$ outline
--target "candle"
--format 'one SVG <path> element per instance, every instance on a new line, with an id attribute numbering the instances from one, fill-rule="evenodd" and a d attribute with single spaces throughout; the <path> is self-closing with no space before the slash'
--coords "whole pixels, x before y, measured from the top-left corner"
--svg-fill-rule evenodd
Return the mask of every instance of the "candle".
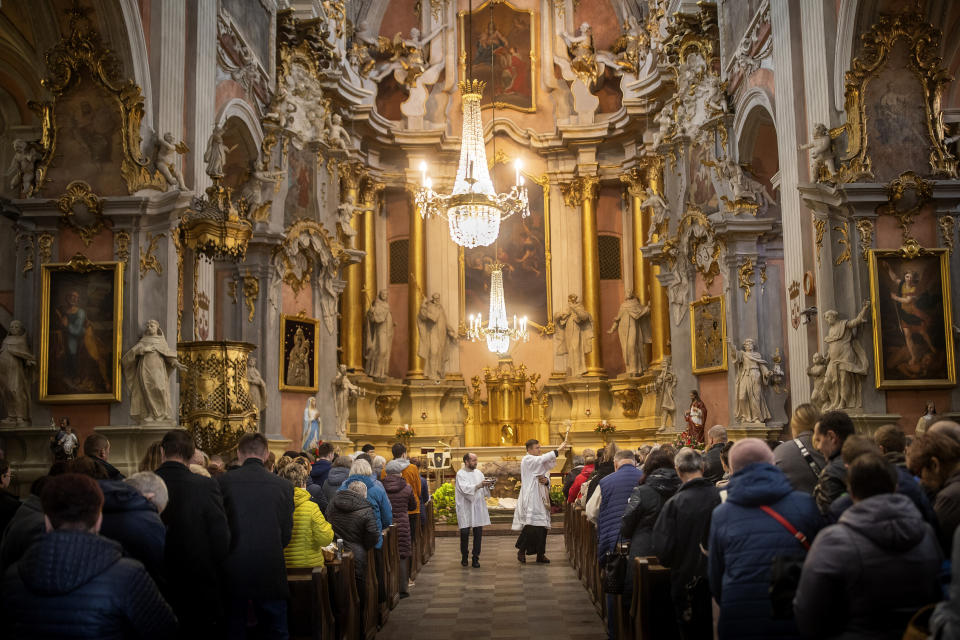
<path id="1" fill-rule="evenodd" d="M 521 181 L 522 179 L 520 173 L 521 173 L 522 161 L 519 159 L 517 159 L 514 164 L 515 164 L 515 174 L 516 178 L 515 183 L 518 186 L 522 184 Z"/>
<path id="2" fill-rule="evenodd" d="M 426 186 L 427 180 L 427 165 L 425 161 L 420 161 L 419 168 L 421 172 L 422 180 L 422 184 Z"/>

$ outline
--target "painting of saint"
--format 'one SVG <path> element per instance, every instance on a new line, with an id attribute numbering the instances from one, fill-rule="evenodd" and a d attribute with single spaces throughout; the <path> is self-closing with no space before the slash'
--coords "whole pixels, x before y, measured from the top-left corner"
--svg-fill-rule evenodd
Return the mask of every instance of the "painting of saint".
<path id="1" fill-rule="evenodd" d="M 485 319 L 489 314 L 490 267 L 496 260 L 503 265 L 503 286 L 508 315 L 526 316 L 531 323 L 542 326 L 551 318 L 548 297 L 549 267 L 547 261 L 546 238 L 549 230 L 544 211 L 543 187 L 526 179 L 531 216 L 524 218 L 516 215 L 502 222 L 498 240 L 493 245 L 464 250 L 463 296 L 466 315 L 481 313 Z M 496 165 L 491 173 L 494 184 L 498 191 L 504 191 L 514 180 L 514 173 L 507 164 Z"/>
<path id="2" fill-rule="evenodd" d="M 697 375 L 727 370 L 725 313 L 722 296 L 703 298 L 690 304 L 692 356 L 693 360 L 692 367 L 693 373 Z"/>
<path id="3" fill-rule="evenodd" d="M 281 350 L 282 356 L 280 366 L 279 386 L 280 390 L 314 392 L 318 390 L 317 371 L 317 320 L 300 316 L 291 316 L 283 315 L 281 319 Z"/>
<path id="4" fill-rule="evenodd" d="M 289 185 L 284 202 L 285 219 L 288 224 L 299 218 L 318 219 L 318 209 L 316 189 L 316 159 L 315 155 L 305 150 L 294 149 L 289 152 L 287 183 Z"/>
<path id="5" fill-rule="evenodd" d="M 709 212 L 717 210 L 719 206 L 719 201 L 716 189 L 713 182 L 714 171 L 708 163 L 712 163 L 708 150 L 700 145 L 692 145 L 687 155 L 688 161 L 688 186 L 686 202 L 692 203 L 702 210 Z"/>
<path id="6" fill-rule="evenodd" d="M 119 399 L 119 321 L 122 279 L 116 277 L 120 270 L 118 263 L 101 263 L 105 267 L 84 272 L 73 271 L 64 265 L 44 265 L 43 279 L 44 300 L 42 336 L 41 401 L 58 402 L 110 401 Z"/>
<path id="7" fill-rule="evenodd" d="M 922 255 L 912 258 L 901 256 L 898 252 L 871 251 L 871 270 L 875 319 L 874 334 L 878 388 L 952 385 L 955 379 L 950 310 L 948 273 L 945 250 L 927 252 L 941 255 Z"/>
<path id="8" fill-rule="evenodd" d="M 481 105 L 486 108 L 496 102 L 497 107 L 514 108 L 523 111 L 535 111 L 535 15 L 533 11 L 517 9 L 507 2 L 488 2 L 473 11 L 471 21 L 465 11 L 460 13 L 461 34 L 470 33 L 466 41 L 461 37 L 461 50 L 465 63 L 463 75 L 471 74 L 471 78 L 487 82 Z"/>

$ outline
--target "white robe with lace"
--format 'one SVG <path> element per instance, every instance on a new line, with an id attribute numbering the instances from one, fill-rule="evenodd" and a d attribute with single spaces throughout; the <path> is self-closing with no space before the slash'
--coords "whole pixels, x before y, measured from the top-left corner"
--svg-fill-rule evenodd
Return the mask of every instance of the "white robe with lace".
<path id="1" fill-rule="evenodd" d="M 526 525 L 550 527 L 550 511 L 543 501 L 538 477 L 548 475 L 550 471 L 556 464 L 557 456 L 554 451 L 540 456 L 528 454 L 521 459 L 521 487 L 512 525 L 512 530 L 520 530 Z"/>

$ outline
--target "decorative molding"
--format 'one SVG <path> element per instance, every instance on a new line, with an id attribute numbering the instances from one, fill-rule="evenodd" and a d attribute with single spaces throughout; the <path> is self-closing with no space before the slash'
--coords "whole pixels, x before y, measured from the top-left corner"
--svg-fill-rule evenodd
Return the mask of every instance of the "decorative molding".
<path id="1" fill-rule="evenodd" d="M 260 289 L 259 279 L 248 271 L 243 278 L 243 290 L 244 300 L 248 310 L 248 322 L 253 322 L 255 314 L 255 305 Z"/>
<path id="2" fill-rule="evenodd" d="M 943 215 L 938 218 L 938 225 L 941 236 L 941 245 L 945 248 L 952 254 L 954 244 L 955 228 L 956 224 L 954 216 L 948 215 Z"/>
<path id="3" fill-rule="evenodd" d="M 34 233 L 25 231 L 19 231 L 16 236 L 16 243 L 18 248 L 22 249 L 24 258 L 22 270 L 24 276 L 34 268 L 34 254 L 35 248 Z"/>
<path id="4" fill-rule="evenodd" d="M 93 239 L 97 235 L 106 227 L 113 224 L 102 215 L 103 200 L 92 192 L 90 185 L 83 181 L 78 180 L 70 183 L 67 187 L 65 193 L 57 199 L 57 207 L 62 212 L 61 223 L 77 232 L 86 246 L 89 247 Z M 91 219 L 85 223 L 77 219 L 75 208 L 76 204 L 86 207 L 87 214 Z"/>
<path id="5" fill-rule="evenodd" d="M 827 223 L 827 219 L 814 216 L 813 221 L 815 232 L 815 237 L 816 259 L 818 265 L 820 264 L 821 258 L 821 254 L 823 243 L 823 239 L 825 234 Z"/>
<path id="6" fill-rule="evenodd" d="M 147 244 L 146 250 L 140 251 L 139 267 L 140 275 L 140 279 L 143 280 L 148 272 L 152 270 L 156 272 L 158 276 L 162 275 L 163 267 L 161 263 L 157 258 L 154 252 L 156 251 L 158 241 L 165 236 L 163 233 L 154 235 L 148 232 L 145 240 Z"/>
<path id="7" fill-rule="evenodd" d="M 840 235 L 837 239 L 838 244 L 843 248 L 841 253 L 836 259 L 834 263 L 837 266 L 849 261 L 851 256 L 851 247 L 849 239 L 849 222 L 843 222 L 842 225 L 834 226 L 833 230 L 838 232 Z"/>
<path id="8" fill-rule="evenodd" d="M 129 232 L 125 230 L 118 230 L 114 232 L 114 254 L 117 259 L 125 265 L 127 264 L 130 254 L 130 245 L 131 237 Z"/>
<path id="9" fill-rule="evenodd" d="M 755 261 L 751 258 L 746 258 L 741 264 L 737 270 L 738 276 L 738 286 L 743 289 L 744 303 L 748 302 L 752 288 L 755 284 L 754 280 L 755 266 Z"/>
<path id="10" fill-rule="evenodd" d="M 870 218 L 860 218 L 856 220 L 856 225 L 860 240 L 861 255 L 864 261 L 868 261 L 869 253 L 873 243 L 874 221 Z"/>
<path id="11" fill-rule="evenodd" d="M 595 176 L 581 176 L 568 183 L 560 183 L 561 193 L 566 204 L 571 207 L 580 207 L 586 199 L 596 199 L 599 185 L 599 179 Z"/>
<path id="12" fill-rule="evenodd" d="M 43 232 L 37 238 L 38 257 L 41 265 L 50 261 L 52 253 L 52 246 L 54 241 L 54 237 L 51 233 Z"/>

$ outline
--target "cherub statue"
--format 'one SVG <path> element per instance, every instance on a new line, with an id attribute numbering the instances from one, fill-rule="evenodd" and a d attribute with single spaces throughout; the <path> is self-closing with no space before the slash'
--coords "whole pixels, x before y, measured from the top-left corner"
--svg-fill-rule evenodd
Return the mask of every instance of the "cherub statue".
<path id="1" fill-rule="evenodd" d="M 274 184 L 283 179 L 283 172 L 269 172 L 259 170 L 256 160 L 253 160 L 248 180 L 243 186 L 241 190 L 241 198 L 245 200 L 251 213 L 253 213 L 264 204 L 263 191 L 263 187 L 269 184 Z"/>
<path id="2" fill-rule="evenodd" d="M 673 115 L 670 107 L 664 106 L 653 119 L 659 125 L 659 129 L 655 135 L 653 141 L 653 146 L 657 147 L 663 143 L 669 135 L 673 124 Z"/>
<path id="3" fill-rule="evenodd" d="M 156 163 L 157 169 L 168 184 L 168 188 L 175 187 L 182 192 L 187 190 L 181 173 L 177 166 L 177 154 L 184 154 L 190 151 L 185 142 L 176 142 L 172 133 L 168 132 L 157 139 L 157 146 Z"/>
<path id="4" fill-rule="evenodd" d="M 7 174 L 14 176 L 10 183 L 10 189 L 19 189 L 20 197 L 27 198 L 32 196 L 35 190 L 39 188 L 36 171 L 40 157 L 33 145 L 22 139 L 16 139 L 13 143 L 15 153 Z"/>
<path id="5" fill-rule="evenodd" d="M 825 355 L 818 352 L 813 354 L 812 359 L 812 363 L 807 370 L 807 374 L 811 379 L 813 385 L 811 394 L 810 401 L 818 410 L 822 410 L 829 398 L 826 390 L 826 386 L 828 382 L 826 374 L 827 370 L 827 359 Z M 833 380 L 828 381 L 833 383 Z"/>
<path id="6" fill-rule="evenodd" d="M 651 187 L 647 187 L 646 192 L 646 197 L 643 201 L 643 206 L 652 208 L 651 220 L 647 240 L 648 244 L 653 242 L 654 235 L 663 235 L 663 227 L 669 214 L 669 208 L 665 200 Z"/>
<path id="7" fill-rule="evenodd" d="M 703 81 L 701 87 L 704 109 L 708 117 L 728 111 L 727 99 L 723 89 L 723 86 L 718 77 L 710 73 L 706 73 Z"/>
<path id="8" fill-rule="evenodd" d="M 340 115 L 335 113 L 331 115 L 329 111 L 326 124 L 327 134 L 327 142 L 330 147 L 347 150 L 354 147 L 353 142 L 346 130 L 342 125 L 342 119 Z"/>
<path id="9" fill-rule="evenodd" d="M 826 124 L 818 123 L 815 127 L 811 141 L 806 144 L 800 146 L 799 151 L 810 149 L 810 156 L 813 165 L 812 169 L 815 175 L 819 173 L 820 166 L 824 166 L 830 176 L 836 173 L 836 163 L 834 154 L 832 148 L 832 139 Z"/>

